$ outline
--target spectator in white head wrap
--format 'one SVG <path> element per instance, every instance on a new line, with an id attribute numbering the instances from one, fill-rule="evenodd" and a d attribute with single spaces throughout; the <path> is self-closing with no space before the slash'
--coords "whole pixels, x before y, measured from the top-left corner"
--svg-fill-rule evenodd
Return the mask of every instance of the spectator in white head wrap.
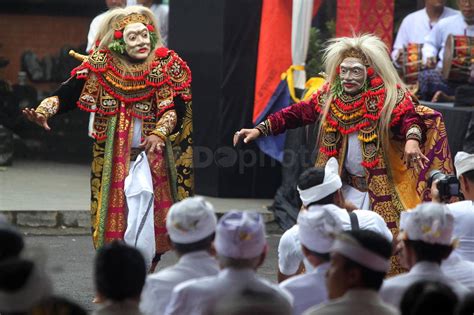
<path id="1" fill-rule="evenodd" d="M 390 241 L 392 240 L 392 235 L 384 220 L 379 214 L 369 210 L 354 210 L 353 206 L 346 202 L 341 191 L 342 183 L 339 174 L 339 166 L 336 158 L 330 158 L 327 163 L 324 169 L 318 168 L 311 168 L 303 172 L 298 179 L 298 189 L 304 209 L 311 211 L 315 211 L 324 207 L 338 216 L 342 224 L 344 230 L 350 230 L 357 227 L 363 230 L 371 230 L 379 233 L 383 235 Z M 300 272 L 303 260 L 306 271 L 312 271 L 312 266 L 304 258 L 299 241 L 298 226 L 297 224 L 284 233 L 280 240 L 278 251 L 278 256 L 279 272 L 278 277 L 280 282 Z M 349 210 L 352 214 L 348 214 Z"/>
<path id="2" fill-rule="evenodd" d="M 393 246 L 381 235 L 369 230 L 357 230 L 355 231 L 346 231 L 338 235 L 330 250 L 331 256 L 326 282 L 329 301 L 309 309 L 304 315 L 331 315 L 340 314 L 363 315 L 371 314 L 384 315 L 397 315 L 398 313 L 396 309 L 384 303 L 377 293 L 390 266 L 390 258 Z"/>
<path id="3" fill-rule="evenodd" d="M 184 314 L 195 315 L 206 314 L 213 309 L 217 301 L 228 295 L 236 294 L 248 288 L 260 292 L 268 292 L 278 295 L 292 303 L 291 295 L 286 291 L 256 276 L 256 269 L 261 266 L 265 258 L 267 250 L 267 243 L 265 237 L 265 228 L 263 220 L 259 214 L 248 211 L 231 211 L 223 216 L 217 225 L 215 243 L 215 247 L 221 269 L 218 275 L 204 278 L 191 280 L 180 284 L 174 288 L 171 298 L 164 314 Z"/>
<path id="4" fill-rule="evenodd" d="M 179 261 L 174 265 L 148 276 L 146 282 L 141 299 L 140 308 L 143 313 L 147 315 L 156 314 L 162 314 L 168 303 L 173 289 L 178 284 L 188 280 L 217 274 L 219 270 L 217 260 L 211 254 L 211 249 L 215 233 L 217 221 L 213 206 L 201 197 L 190 197 L 173 205 L 168 212 L 166 223 L 170 241 L 173 249 L 179 257 Z"/>
<path id="5" fill-rule="evenodd" d="M 327 292 L 325 282 L 325 278 L 329 265 L 330 256 L 329 252 L 334 241 L 335 236 L 343 230 L 341 221 L 331 210 L 327 210 L 324 205 L 321 210 L 312 212 L 304 211 L 300 212 L 298 217 L 299 237 L 303 253 L 308 261 L 314 268 L 311 272 L 290 278 L 280 283 L 280 287 L 287 289 L 294 297 L 293 310 L 293 315 L 299 315 L 311 307 L 327 300 Z"/>
<path id="6" fill-rule="evenodd" d="M 401 264 L 410 270 L 408 273 L 396 276 L 385 281 L 381 290 L 381 295 L 384 301 L 393 305 L 399 307 L 401 299 L 406 289 L 412 284 L 420 280 L 429 279 L 438 281 L 446 284 L 451 287 L 461 300 L 469 291 L 467 288 L 458 282 L 444 274 L 440 266 L 442 261 L 449 257 L 453 248 L 454 242 L 453 235 L 454 219 L 448 208 L 444 205 L 437 203 L 424 203 L 419 205 L 414 209 L 410 211 L 401 212 L 399 242 Z"/>

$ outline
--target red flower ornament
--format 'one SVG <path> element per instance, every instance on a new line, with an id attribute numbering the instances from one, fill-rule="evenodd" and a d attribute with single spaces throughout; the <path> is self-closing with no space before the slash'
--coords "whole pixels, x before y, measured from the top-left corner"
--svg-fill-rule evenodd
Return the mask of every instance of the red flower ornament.
<path id="1" fill-rule="evenodd" d="M 336 72 L 339 76 L 340 72 L 340 66 L 337 66 L 336 68 Z"/>
<path id="2" fill-rule="evenodd" d="M 157 49 L 155 53 L 156 56 L 162 58 L 162 57 L 166 57 L 168 54 L 168 49 L 164 47 L 161 47 Z"/>
<path id="3" fill-rule="evenodd" d="M 114 32 L 114 38 L 117 39 L 121 39 L 123 37 L 123 33 L 122 32 L 117 30 L 117 31 Z"/>
<path id="4" fill-rule="evenodd" d="M 150 24 L 146 25 L 146 27 L 150 32 L 154 32 L 155 30 L 154 26 Z"/>
<path id="5" fill-rule="evenodd" d="M 372 67 L 368 67 L 367 71 L 367 75 L 368 77 L 372 77 L 375 73 L 374 69 Z"/>
<path id="6" fill-rule="evenodd" d="M 377 87 L 383 84 L 383 80 L 379 77 L 378 76 L 370 80 L 371 87 Z"/>

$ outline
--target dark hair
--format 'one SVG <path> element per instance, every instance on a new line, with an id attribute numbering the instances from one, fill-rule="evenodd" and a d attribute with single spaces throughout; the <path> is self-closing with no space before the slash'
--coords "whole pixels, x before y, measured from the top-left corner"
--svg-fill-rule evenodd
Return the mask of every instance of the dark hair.
<path id="1" fill-rule="evenodd" d="M 474 183 L 474 170 L 469 170 L 471 171 L 468 171 L 460 175 L 462 176 L 468 180 L 469 181 L 473 183 Z"/>
<path id="2" fill-rule="evenodd" d="M 15 228 L 8 224 L 4 223 L 0 223 L 0 261 L 12 257 L 17 257 L 24 247 L 24 243 L 22 235 Z"/>
<path id="3" fill-rule="evenodd" d="M 146 268 L 144 259 L 138 250 L 123 243 L 124 242 L 114 241 L 98 250 L 95 260 L 95 269 L 94 271 L 96 290 L 107 299 L 114 301 L 122 301 L 129 298 L 139 297 L 145 282 L 146 274 Z"/>
<path id="4" fill-rule="evenodd" d="M 416 255 L 418 261 L 425 261 L 434 262 L 439 264 L 445 259 L 449 256 L 452 250 L 452 246 L 448 245 L 434 244 L 427 243 L 422 241 L 404 240 L 405 246 L 411 247 L 414 251 Z"/>
<path id="5" fill-rule="evenodd" d="M 63 297 L 52 296 L 41 301 L 31 309 L 28 313 L 30 315 L 87 315 L 87 313 L 82 307 L 75 303 Z"/>
<path id="6" fill-rule="evenodd" d="M 307 169 L 299 176 L 297 184 L 298 187 L 303 190 L 319 185 L 323 183 L 325 174 L 325 170 L 322 168 L 310 167 L 312 168 Z M 322 205 L 329 204 L 333 204 L 335 199 L 336 191 L 320 200 L 313 202 L 307 205 L 307 207 L 317 204 Z"/>
<path id="7" fill-rule="evenodd" d="M 465 295 L 463 299 L 458 305 L 456 312 L 456 315 L 470 315 L 474 314 L 474 293 L 470 293 L 466 295 Z"/>
<path id="8" fill-rule="evenodd" d="M 434 314 L 453 315 L 456 305 L 458 301 L 457 297 L 451 288 L 445 284 L 437 281 L 424 280 L 422 281 L 416 282 L 409 287 L 408 288 L 403 295 L 400 305 L 401 315 L 429 315 Z"/>
<path id="9" fill-rule="evenodd" d="M 197 251 L 208 250 L 210 249 L 215 236 L 215 232 L 209 236 L 199 241 L 192 243 L 187 244 L 177 243 L 171 241 L 175 250 L 180 254 L 182 255 L 188 253 Z"/>
<path id="10" fill-rule="evenodd" d="M 370 230 L 352 230 L 343 232 L 357 240 L 364 248 L 384 258 L 389 259 L 392 253 L 392 245 L 385 237 L 378 233 Z M 365 287 L 370 289 L 379 290 L 383 282 L 386 272 L 378 272 L 363 266 L 358 263 L 353 261 L 349 258 L 346 258 L 346 268 L 357 268 L 361 269 L 362 280 Z"/>
<path id="11" fill-rule="evenodd" d="M 302 245 L 307 253 L 310 255 L 314 256 L 319 259 L 323 261 L 329 261 L 330 259 L 330 253 L 318 253 L 320 252 L 313 251 L 307 248 L 306 246 Z"/>
<path id="12" fill-rule="evenodd" d="M 13 257 L 0 262 L 0 289 L 7 292 L 15 292 L 24 287 L 33 271 L 34 267 L 34 263 L 31 261 L 16 257 Z"/>

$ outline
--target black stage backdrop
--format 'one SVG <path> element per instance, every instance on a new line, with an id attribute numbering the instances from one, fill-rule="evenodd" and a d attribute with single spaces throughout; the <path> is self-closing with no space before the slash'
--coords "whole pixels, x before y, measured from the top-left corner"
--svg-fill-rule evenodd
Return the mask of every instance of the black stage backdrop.
<path id="1" fill-rule="evenodd" d="M 197 194 L 221 197 L 272 197 L 281 180 L 281 169 L 278 163 L 262 154 L 255 144 L 241 145 L 234 149 L 232 145 L 232 139 L 236 130 L 252 127 L 252 118 L 259 29 L 262 0 L 172 0 L 170 6 L 169 46 L 186 60 L 191 69 L 193 77 L 193 92 L 195 185 Z"/>

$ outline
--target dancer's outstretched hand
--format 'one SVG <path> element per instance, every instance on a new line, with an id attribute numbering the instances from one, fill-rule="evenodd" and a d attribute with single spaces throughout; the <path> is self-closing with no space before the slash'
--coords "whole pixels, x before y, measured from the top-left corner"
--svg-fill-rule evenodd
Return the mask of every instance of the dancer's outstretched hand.
<path id="1" fill-rule="evenodd" d="M 404 156 L 405 164 L 409 167 L 413 167 L 418 172 L 425 168 L 430 161 L 425 155 L 423 155 L 419 146 L 419 142 L 417 140 L 409 139 L 406 141 L 405 148 Z"/>
<path id="2" fill-rule="evenodd" d="M 261 133 L 258 129 L 254 128 L 252 129 L 242 129 L 234 134 L 233 141 L 234 148 L 243 138 L 243 142 L 247 144 L 248 143 L 258 138 L 261 134 Z"/>
<path id="3" fill-rule="evenodd" d="M 144 148 L 146 152 L 147 153 L 151 152 L 153 153 L 157 153 L 161 152 L 163 147 L 165 146 L 165 142 L 159 137 L 155 135 L 151 135 L 146 137 L 144 141 L 139 145 L 140 148 Z"/>
<path id="4" fill-rule="evenodd" d="M 29 120 L 44 128 L 45 130 L 50 131 L 51 129 L 47 123 L 47 119 L 43 114 L 37 113 L 34 109 L 30 108 L 26 108 L 22 110 L 23 115 Z"/>

